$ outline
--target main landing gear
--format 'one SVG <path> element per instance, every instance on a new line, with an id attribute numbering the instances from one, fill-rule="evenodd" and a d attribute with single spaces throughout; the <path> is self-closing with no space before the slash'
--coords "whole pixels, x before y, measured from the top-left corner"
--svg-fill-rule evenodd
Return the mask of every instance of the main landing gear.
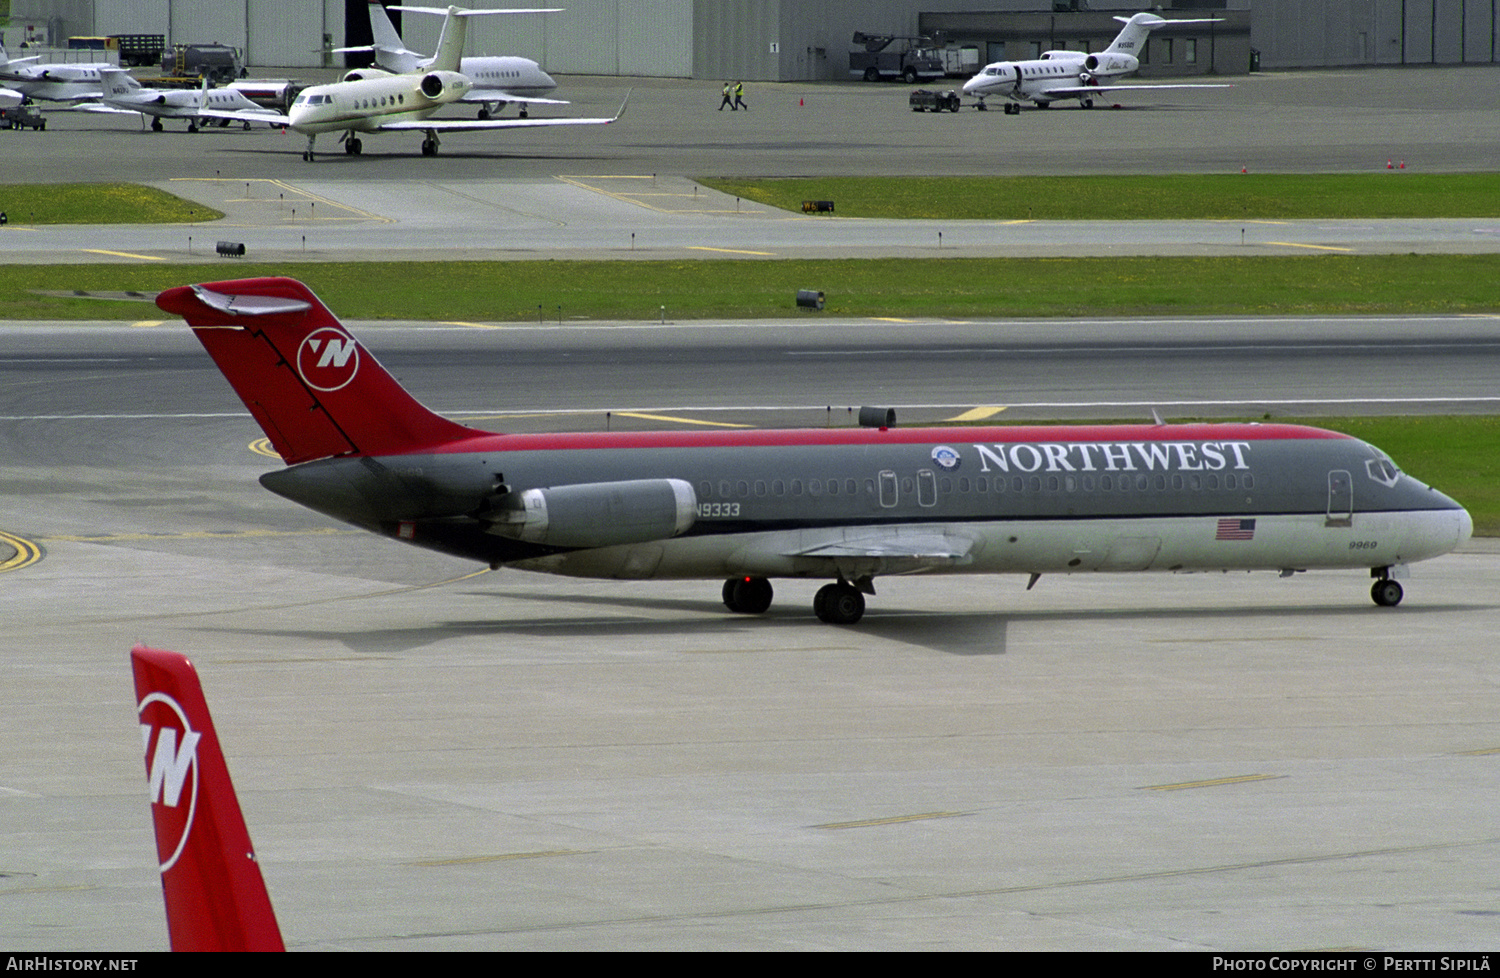
<path id="1" fill-rule="evenodd" d="M 727 580 L 724 585 L 722 594 L 724 603 L 730 611 L 743 614 L 762 614 L 770 607 L 773 597 L 773 588 L 767 579 L 759 577 L 738 577 Z"/>
<path id="2" fill-rule="evenodd" d="M 865 604 L 863 595 L 855 586 L 843 581 L 821 587 L 814 597 L 814 611 L 819 620 L 827 624 L 844 625 L 852 625 L 858 622 L 864 614 Z"/>
<path id="3" fill-rule="evenodd" d="M 817 591 L 814 601 L 814 611 L 819 620 L 829 624 L 853 625 L 861 619 L 865 610 L 865 600 L 860 588 L 841 580 L 824 586 Z M 722 593 L 723 602 L 730 611 L 741 614 L 762 614 L 770 608 L 773 596 L 772 586 L 767 579 L 759 577 L 737 577 L 725 581 Z"/>

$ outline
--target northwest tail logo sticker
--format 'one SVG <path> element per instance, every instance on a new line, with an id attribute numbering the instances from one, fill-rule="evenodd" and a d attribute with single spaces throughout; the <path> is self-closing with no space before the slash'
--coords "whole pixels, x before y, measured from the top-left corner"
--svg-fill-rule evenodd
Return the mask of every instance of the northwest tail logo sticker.
<path id="1" fill-rule="evenodd" d="M 359 349 L 353 338 L 335 328 L 325 327 L 315 331 L 304 338 L 297 353 L 296 366 L 299 375 L 308 386 L 318 391 L 329 392 L 340 390 L 354 380 L 359 366 Z"/>
<path id="2" fill-rule="evenodd" d="M 138 712 L 152 806 L 166 810 L 157 818 L 159 867 L 164 874 L 178 861 L 190 837 L 197 806 L 200 778 L 197 750 L 202 733 L 192 730 L 185 712 L 173 697 L 156 691 L 140 701 Z"/>

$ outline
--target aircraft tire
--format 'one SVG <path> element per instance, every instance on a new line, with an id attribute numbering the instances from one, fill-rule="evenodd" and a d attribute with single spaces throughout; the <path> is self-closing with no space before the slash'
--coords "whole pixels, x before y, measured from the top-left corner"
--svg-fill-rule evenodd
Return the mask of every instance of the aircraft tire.
<path id="1" fill-rule="evenodd" d="M 1389 579 L 1382 579 L 1374 582 L 1371 591 L 1371 597 L 1375 604 L 1382 607 L 1395 607 L 1400 603 L 1404 595 L 1404 591 L 1399 582 Z"/>
<path id="2" fill-rule="evenodd" d="M 814 611 L 819 620 L 829 624 L 842 625 L 853 625 L 862 618 L 865 608 L 864 597 L 856 588 L 841 582 L 823 586 L 816 594 L 814 601 Z"/>
<path id="3" fill-rule="evenodd" d="M 757 615 L 762 614 L 770 607 L 773 597 L 773 589 L 768 579 L 757 577 L 737 577 L 726 581 L 723 590 L 723 602 L 729 610 L 736 613 Z"/>

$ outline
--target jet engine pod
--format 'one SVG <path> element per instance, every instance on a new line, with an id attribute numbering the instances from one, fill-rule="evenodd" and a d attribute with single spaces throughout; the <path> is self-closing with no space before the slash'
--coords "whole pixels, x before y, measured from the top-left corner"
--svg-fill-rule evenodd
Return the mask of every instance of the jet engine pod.
<path id="1" fill-rule="evenodd" d="M 678 536 L 692 526 L 696 513 L 696 496 L 690 483 L 679 479 L 652 479 L 583 484 L 531 489 L 505 496 L 500 508 L 480 517 L 489 522 L 488 532 L 528 542 L 554 546 L 589 548 L 638 543 Z"/>
<path id="2" fill-rule="evenodd" d="M 364 80 L 375 78 L 390 77 L 392 73 L 373 67 L 351 69 L 343 75 L 340 80 L 346 82 Z"/>
<path id="3" fill-rule="evenodd" d="M 1134 56 L 1121 54 L 1109 54 L 1105 56 L 1090 54 L 1083 62 L 1084 71 L 1091 76 L 1100 77 L 1111 77 L 1130 74 L 1138 70 L 1140 62 Z"/>
<path id="4" fill-rule="evenodd" d="M 449 102 L 459 99 L 473 88 L 473 83 L 468 77 L 456 72 L 444 71 L 430 71 L 422 77 L 419 84 L 421 94 L 429 100 L 440 102 Z"/>

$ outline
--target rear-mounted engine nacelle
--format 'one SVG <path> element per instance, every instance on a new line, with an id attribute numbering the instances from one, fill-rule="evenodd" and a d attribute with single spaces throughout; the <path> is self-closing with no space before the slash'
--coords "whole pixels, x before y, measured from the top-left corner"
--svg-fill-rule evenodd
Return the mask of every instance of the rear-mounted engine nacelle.
<path id="1" fill-rule="evenodd" d="M 375 78 L 391 77 L 391 73 L 377 68 L 367 67 L 350 70 L 342 76 L 341 81 L 346 82 L 364 80 Z"/>
<path id="2" fill-rule="evenodd" d="M 563 547 L 592 548 L 667 539 L 681 534 L 693 525 L 696 509 L 696 496 L 690 484 L 680 479 L 656 479 L 584 484 L 531 489 L 503 496 L 497 507 L 480 516 L 488 524 L 487 532 L 528 542 Z"/>
<path id="3" fill-rule="evenodd" d="M 472 88 L 472 81 L 460 73 L 445 71 L 432 71 L 423 76 L 419 84 L 421 95 L 434 102 L 449 102 L 459 99 Z"/>
<path id="4" fill-rule="evenodd" d="M 1134 73 L 1139 67 L 1139 61 L 1135 56 L 1120 54 L 1090 54 L 1083 62 L 1084 71 L 1092 77 L 1109 77 Z"/>

